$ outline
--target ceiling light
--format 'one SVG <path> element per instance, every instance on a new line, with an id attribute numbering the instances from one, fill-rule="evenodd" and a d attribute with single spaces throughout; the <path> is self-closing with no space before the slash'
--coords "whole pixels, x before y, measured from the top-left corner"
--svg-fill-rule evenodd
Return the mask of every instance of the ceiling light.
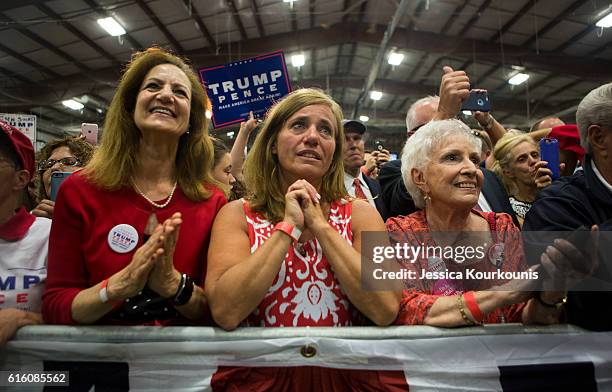
<path id="1" fill-rule="evenodd" d="M 83 104 L 72 99 L 68 100 L 66 100 L 62 101 L 62 104 L 67 107 L 71 109 L 76 111 L 80 110 L 84 108 L 84 106 Z"/>
<path id="2" fill-rule="evenodd" d="M 304 65 L 305 63 L 305 57 L 303 53 L 299 53 L 301 54 L 296 54 L 291 56 L 291 61 L 293 66 L 298 68 Z"/>
<path id="3" fill-rule="evenodd" d="M 508 83 L 512 85 L 519 85 L 523 83 L 529 79 L 530 75 L 525 73 L 520 73 L 520 72 L 512 76 L 508 81 Z"/>
<path id="4" fill-rule="evenodd" d="M 598 27 L 607 28 L 612 27 L 612 13 L 610 13 L 598 20 L 595 25 Z"/>
<path id="5" fill-rule="evenodd" d="M 119 36 L 125 34 L 126 30 L 112 17 L 108 17 L 106 18 L 98 19 L 97 22 L 100 26 L 106 30 L 109 35 L 114 36 Z"/>
<path id="6" fill-rule="evenodd" d="M 466 110 L 462 111 L 463 114 L 467 116 L 473 115 L 472 114 L 472 112 L 468 110 Z"/>
<path id="7" fill-rule="evenodd" d="M 369 117 L 364 115 L 361 115 L 359 118 L 360 121 L 363 122 L 367 122 L 369 119 Z"/>
<path id="8" fill-rule="evenodd" d="M 370 94 L 370 98 L 373 100 L 377 101 L 381 99 L 383 94 L 379 91 L 371 91 Z"/>
<path id="9" fill-rule="evenodd" d="M 233 139 L 235 132 L 233 131 L 229 131 L 231 132 L 227 132 L 227 136 L 231 139 Z"/>
<path id="10" fill-rule="evenodd" d="M 405 56 L 404 54 L 396 52 L 391 52 L 389 55 L 388 60 L 388 64 L 392 65 L 393 66 L 397 66 L 401 64 Z"/>

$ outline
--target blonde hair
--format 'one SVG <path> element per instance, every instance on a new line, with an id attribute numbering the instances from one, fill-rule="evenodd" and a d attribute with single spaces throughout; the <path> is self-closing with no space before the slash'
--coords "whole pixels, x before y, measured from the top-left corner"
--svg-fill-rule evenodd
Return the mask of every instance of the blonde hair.
<path id="1" fill-rule="evenodd" d="M 277 155 L 272 152 L 277 140 L 278 135 L 290 117 L 302 108 L 313 105 L 324 105 L 330 108 L 334 116 L 336 130 L 334 133 L 335 149 L 330 167 L 322 178 L 320 193 L 323 201 L 331 202 L 347 195 L 344 184 L 344 173 L 342 152 L 344 140 L 344 133 L 341 121 L 343 117 L 341 108 L 333 99 L 323 92 L 317 89 L 299 89 L 288 95 L 271 108 L 264 122 L 244 165 L 244 176 L 251 210 L 262 213 L 269 220 L 275 223 L 283 219 L 285 206 L 285 194 L 281 186 L 278 170 L 279 163 Z"/>
<path id="2" fill-rule="evenodd" d="M 509 165 L 513 158 L 512 152 L 514 148 L 522 143 L 527 142 L 539 148 L 538 144 L 534 140 L 529 134 L 524 134 L 507 133 L 497 142 L 493 151 L 494 162 L 492 168 L 492 170 L 502 182 L 509 196 L 510 195 L 514 195 L 518 191 L 516 181 L 508 177 L 504 174 L 504 170 L 509 170 Z"/>
<path id="3" fill-rule="evenodd" d="M 86 174 L 94 184 L 108 190 L 115 190 L 131 184 L 137 163 L 137 152 L 141 137 L 141 133 L 134 121 L 134 111 L 138 94 L 143 80 L 151 69 L 158 65 L 169 64 L 176 66 L 186 75 L 190 82 L 192 91 L 189 124 L 189 131 L 180 136 L 175 162 L 178 185 L 189 200 L 194 201 L 206 200 L 211 194 L 211 190 L 205 185 L 210 184 L 218 185 L 211 175 L 214 156 L 212 143 L 208 134 L 208 122 L 204 112 L 210 108 L 210 103 L 200 81 L 185 59 L 179 57 L 162 49 L 154 47 L 134 54 L 124 72 L 106 115 L 101 143 L 85 170 Z"/>

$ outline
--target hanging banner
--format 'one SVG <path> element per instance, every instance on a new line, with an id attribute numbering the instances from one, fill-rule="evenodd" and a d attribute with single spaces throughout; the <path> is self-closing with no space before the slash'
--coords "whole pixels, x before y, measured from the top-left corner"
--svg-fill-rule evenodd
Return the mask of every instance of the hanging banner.
<path id="1" fill-rule="evenodd" d="M 230 333 L 206 327 L 69 327 L 49 326 L 25 327 L 0 350 L 0 390 L 43 390 L 42 380 L 48 380 L 75 391 L 103 390 L 124 391 L 208 391 L 225 390 L 229 384 L 237 390 L 264 390 L 275 382 L 275 391 L 310 391 L 314 389 L 329 391 L 336 390 L 484 391 L 557 390 L 587 391 L 612 390 L 612 334 L 589 332 L 568 326 L 547 328 L 506 325 L 453 329 L 425 327 L 268 328 L 243 328 Z"/>
<path id="2" fill-rule="evenodd" d="M 36 139 L 36 115 L 26 114 L 0 113 L 0 120 L 2 120 L 17 128 L 29 137 L 35 147 Z"/>
<path id="3" fill-rule="evenodd" d="M 214 128 L 218 128 L 248 120 L 249 110 L 254 112 L 255 117 L 262 117 L 272 105 L 290 92 L 291 88 L 282 50 L 256 57 L 213 67 L 199 69 L 200 76 L 212 105 L 213 115 L 212 119 Z"/>

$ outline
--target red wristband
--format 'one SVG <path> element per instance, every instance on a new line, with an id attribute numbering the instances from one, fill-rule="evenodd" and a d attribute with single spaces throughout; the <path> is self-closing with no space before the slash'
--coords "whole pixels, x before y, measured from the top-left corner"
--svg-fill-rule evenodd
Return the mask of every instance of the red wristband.
<path id="1" fill-rule="evenodd" d="M 484 315 L 477 302 L 473 291 L 467 291 L 463 296 L 467 307 L 477 323 L 482 323 L 485 316 Z"/>
<path id="2" fill-rule="evenodd" d="M 108 296 L 107 287 L 109 279 L 109 277 L 102 282 L 101 287 L 99 293 L 99 297 L 102 303 L 108 303 L 112 305 L 116 308 L 117 307 L 123 303 L 123 301 L 119 300 L 111 300 Z"/>
<path id="3" fill-rule="evenodd" d="M 287 222 L 285 221 L 281 221 L 274 226 L 273 232 L 278 231 L 280 231 L 286 234 L 290 237 L 296 242 L 298 241 L 301 235 L 301 230 L 293 226 Z"/>

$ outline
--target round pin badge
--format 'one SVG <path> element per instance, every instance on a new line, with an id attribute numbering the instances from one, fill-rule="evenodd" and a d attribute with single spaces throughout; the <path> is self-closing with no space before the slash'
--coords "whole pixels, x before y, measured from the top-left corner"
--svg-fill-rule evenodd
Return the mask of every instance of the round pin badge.
<path id="1" fill-rule="evenodd" d="M 127 253 L 135 249 L 138 243 L 138 233 L 134 227 L 130 225 L 126 224 L 120 224 L 115 226 L 109 231 L 108 238 L 108 243 L 110 247 L 114 252 L 121 253 Z"/>

